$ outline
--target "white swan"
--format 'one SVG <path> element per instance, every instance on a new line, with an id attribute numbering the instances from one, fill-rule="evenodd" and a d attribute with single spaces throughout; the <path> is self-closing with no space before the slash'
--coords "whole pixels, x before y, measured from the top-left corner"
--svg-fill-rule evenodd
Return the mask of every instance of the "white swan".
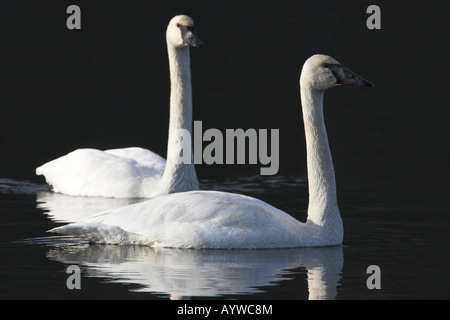
<path id="1" fill-rule="evenodd" d="M 193 190 L 199 187 L 195 169 L 193 164 L 176 164 L 182 148 L 182 142 L 179 129 L 192 130 L 192 95 L 189 46 L 199 47 L 204 45 L 197 36 L 190 17 L 183 15 L 173 17 L 167 28 L 166 37 L 169 60 L 171 88 L 170 99 L 170 114 L 169 133 L 167 151 L 167 161 L 152 151 L 136 147 L 103 151 L 92 149 L 79 149 L 59 158 L 44 164 L 36 169 L 36 174 L 45 176 L 46 182 L 52 186 L 53 191 L 74 196 L 90 196 L 128 198 L 151 198 L 164 194 Z"/>
<path id="2" fill-rule="evenodd" d="M 314 55 L 305 62 L 300 79 L 301 96 L 307 148 L 307 158 L 309 189 L 309 205 L 307 222 L 303 223 L 295 219 L 288 214 L 260 200 L 243 195 L 213 191 L 193 191 L 167 195 L 154 199 L 94 215 L 81 222 L 55 228 L 49 231 L 86 238 L 93 242 L 117 244 L 143 244 L 158 247 L 197 248 L 271 248 L 340 245 L 343 239 L 343 226 L 337 203 L 335 177 L 323 116 L 323 97 L 326 90 L 338 84 L 344 84 L 358 86 L 374 86 L 369 82 L 363 79 L 342 66 L 333 58 L 323 55 Z"/>

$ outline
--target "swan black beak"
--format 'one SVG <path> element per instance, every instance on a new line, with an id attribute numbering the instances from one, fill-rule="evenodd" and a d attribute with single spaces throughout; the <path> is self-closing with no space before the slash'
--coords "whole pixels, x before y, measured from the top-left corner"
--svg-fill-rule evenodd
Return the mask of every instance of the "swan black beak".
<path id="1" fill-rule="evenodd" d="M 205 43 L 200 40 L 198 36 L 194 27 L 192 26 L 187 26 L 182 25 L 178 26 L 180 27 L 182 34 L 183 41 L 187 44 L 194 47 L 201 47 L 205 46 Z"/>
<path id="2" fill-rule="evenodd" d="M 336 79 L 336 83 L 339 84 L 360 87 L 364 86 L 369 87 L 374 87 L 374 84 L 367 80 L 357 75 L 345 67 L 341 65 L 337 64 L 329 64 L 325 66 L 332 72 Z"/>

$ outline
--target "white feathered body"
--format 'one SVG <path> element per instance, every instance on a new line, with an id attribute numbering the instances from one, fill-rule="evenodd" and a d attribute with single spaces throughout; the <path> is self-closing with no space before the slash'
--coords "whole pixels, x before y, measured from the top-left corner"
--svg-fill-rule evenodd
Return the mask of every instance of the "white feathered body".
<path id="1" fill-rule="evenodd" d="M 133 197 L 152 198 L 159 192 L 157 183 L 162 177 L 166 163 L 165 159 L 150 150 L 136 147 L 113 149 L 104 151 L 93 149 L 78 149 L 66 155 L 51 161 L 37 168 L 35 173 L 45 176 L 46 182 L 52 186 L 53 191 L 74 196 L 112 197 L 123 198 Z"/>
<path id="2" fill-rule="evenodd" d="M 242 195 L 215 191 L 192 191 L 181 193 L 171 194 L 132 205 L 108 211 L 92 216 L 84 221 L 56 228 L 50 231 L 88 239 L 92 242 L 99 243 L 128 245 L 132 244 L 145 245 L 156 247 L 189 248 L 222 248 L 229 249 L 246 248 L 250 249 L 259 248 L 279 248 L 335 245 L 343 241 L 339 232 L 310 222 L 302 223 L 288 214 L 258 199 Z"/>

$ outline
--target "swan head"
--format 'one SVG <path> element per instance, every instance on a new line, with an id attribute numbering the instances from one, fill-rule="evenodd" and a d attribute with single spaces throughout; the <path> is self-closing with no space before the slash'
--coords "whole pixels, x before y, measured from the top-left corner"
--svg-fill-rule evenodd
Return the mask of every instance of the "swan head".
<path id="1" fill-rule="evenodd" d="M 362 86 L 373 87 L 374 85 L 370 82 L 357 75 L 342 65 L 332 57 L 320 54 L 316 54 L 307 59 L 303 66 L 300 81 L 301 86 L 308 86 L 320 91 L 324 91 L 338 85 Z"/>
<path id="2" fill-rule="evenodd" d="M 195 30 L 194 25 L 193 19 L 188 16 L 184 15 L 177 15 L 171 19 L 167 28 L 166 35 L 167 42 L 175 47 L 180 48 L 184 48 L 190 46 L 197 47 L 201 47 L 205 45 L 198 37 Z"/>

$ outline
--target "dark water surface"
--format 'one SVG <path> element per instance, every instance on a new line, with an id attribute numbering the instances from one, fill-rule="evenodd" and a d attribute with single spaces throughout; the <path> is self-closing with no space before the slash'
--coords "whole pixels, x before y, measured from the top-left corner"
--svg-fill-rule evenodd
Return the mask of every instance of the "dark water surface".
<path id="1" fill-rule="evenodd" d="M 240 299 L 447 299 L 449 294 L 449 277 L 447 272 L 450 261 L 447 254 L 449 219 L 442 204 L 430 206 L 426 203 L 404 204 L 388 196 L 381 199 L 373 195 L 364 195 L 353 189 L 341 197 L 341 209 L 346 233 L 343 247 L 272 250 L 163 250 L 137 246 L 120 246 L 90 245 L 77 239 L 55 236 L 44 231 L 62 223 L 72 222 L 85 215 L 136 201 L 132 200 L 72 197 L 46 192 L 32 193 L 35 184 L 2 179 L 0 185 L 9 185 L 9 190 L 2 189 L 1 226 L 2 241 L 0 245 L 3 260 L 1 267 L 2 283 L 1 298 L 27 299 L 100 299 L 143 299 L 194 298 Z M 201 181 L 204 188 L 238 192 L 263 199 L 304 221 L 306 214 L 306 183 L 304 177 L 280 176 L 273 178 L 252 177 Z M 78 265 L 82 271 L 82 290 L 68 290 L 66 268 L 71 265 Z M 381 290 L 368 290 L 366 283 L 368 276 L 366 272 L 369 265 L 378 265 L 381 271 Z M 409 192 L 419 191 L 409 187 Z"/>
<path id="2" fill-rule="evenodd" d="M 382 30 L 367 30 L 365 23 L 369 1 L 286 1 L 169 2 L 133 1 L 77 1 L 82 10 L 82 30 L 70 31 L 65 27 L 66 9 L 71 3 L 64 1 L 7 1 L 0 4 L 1 23 L 0 148 L 0 299 L 6 299 L 278 299 L 450 299 L 450 246 L 448 108 L 446 93 L 449 86 L 449 5 L 441 1 L 396 3 L 377 1 L 382 11 Z M 77 148 L 88 147 L 103 149 L 132 146 L 146 147 L 164 156 L 167 138 L 169 82 L 164 30 L 171 16 L 184 12 L 194 18 L 199 36 L 208 46 L 191 50 L 194 103 L 194 119 L 203 121 L 203 128 L 280 129 L 280 170 L 276 176 L 259 176 L 260 165 L 196 165 L 202 188 L 242 193 L 262 199 L 304 221 L 307 208 L 307 179 L 303 124 L 301 117 L 298 80 L 303 62 L 314 53 L 327 53 L 357 73 L 375 83 L 375 88 L 334 88 L 325 95 L 325 117 L 336 173 L 339 205 L 344 223 L 345 234 L 343 247 L 281 250 L 156 250 L 152 248 L 90 245 L 76 239 L 55 236 L 46 231 L 56 226 L 102 210 L 132 203 L 139 199 L 107 199 L 70 197 L 49 192 L 34 170 L 37 166 Z M 69 290 L 66 284 L 70 264 L 81 267 L 81 290 Z M 381 289 L 368 290 L 366 269 L 376 264 L 381 270 Z"/>

